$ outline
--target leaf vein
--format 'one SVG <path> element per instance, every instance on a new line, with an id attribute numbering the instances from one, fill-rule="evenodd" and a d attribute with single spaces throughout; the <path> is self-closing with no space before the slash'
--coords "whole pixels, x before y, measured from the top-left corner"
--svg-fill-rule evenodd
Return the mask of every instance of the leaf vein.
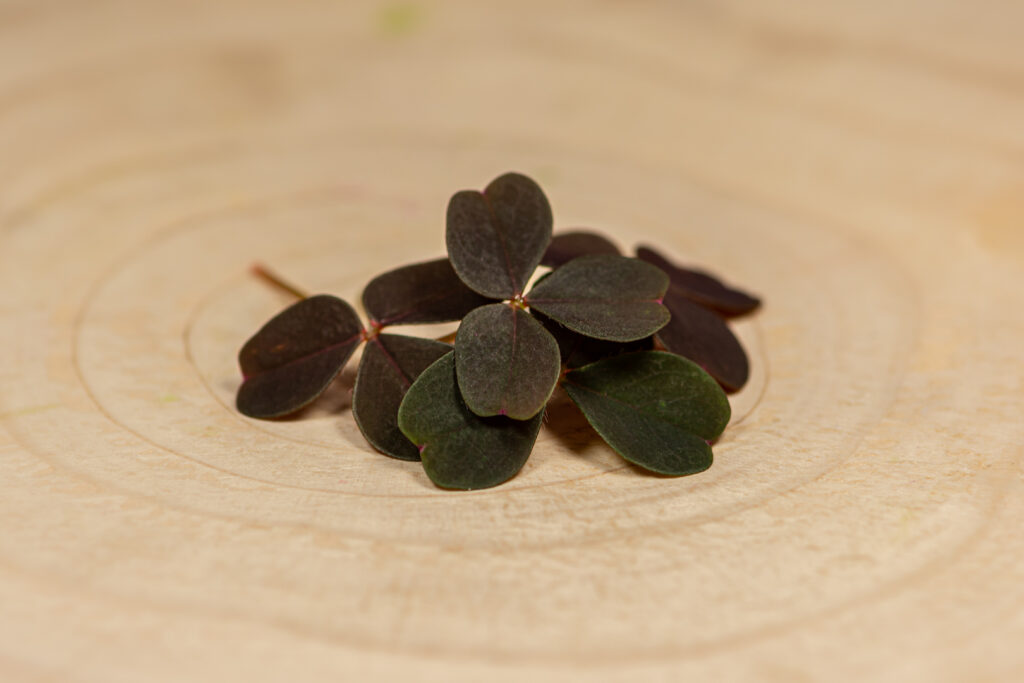
<path id="1" fill-rule="evenodd" d="M 336 350 L 352 343 L 360 338 L 365 331 L 361 327 L 359 332 L 345 340 L 322 348 L 300 357 L 292 359 L 284 363 L 269 368 L 265 368 L 251 374 L 243 374 L 243 380 L 263 374 L 291 366 L 322 354 Z"/>
<path id="2" fill-rule="evenodd" d="M 401 368 L 396 359 L 381 342 L 378 336 L 372 341 L 380 350 L 392 368 L 399 377 L 406 390 L 411 386 L 411 380 Z"/>
<path id="3" fill-rule="evenodd" d="M 493 219 L 494 231 L 499 241 L 507 272 L 509 277 L 509 281 L 515 295 L 520 294 L 522 289 L 518 283 L 514 274 L 506 241 L 506 236 L 502 228 L 504 227 L 498 219 L 497 213 L 494 209 L 492 201 L 488 196 L 484 190 L 481 195 L 487 208 Z"/>

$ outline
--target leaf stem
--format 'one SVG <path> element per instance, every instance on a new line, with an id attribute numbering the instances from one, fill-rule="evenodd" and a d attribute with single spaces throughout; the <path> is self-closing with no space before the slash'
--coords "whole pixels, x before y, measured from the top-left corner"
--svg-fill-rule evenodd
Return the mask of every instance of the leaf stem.
<path id="1" fill-rule="evenodd" d="M 291 295 L 298 299 L 304 299 L 308 298 L 308 294 L 288 282 L 269 269 L 261 263 L 256 263 L 251 266 L 251 273 L 278 289 Z"/>
<path id="2" fill-rule="evenodd" d="M 368 328 L 364 328 L 362 335 L 362 341 L 369 342 L 377 339 L 383 327 L 381 323 L 373 319 L 370 319 Z"/>

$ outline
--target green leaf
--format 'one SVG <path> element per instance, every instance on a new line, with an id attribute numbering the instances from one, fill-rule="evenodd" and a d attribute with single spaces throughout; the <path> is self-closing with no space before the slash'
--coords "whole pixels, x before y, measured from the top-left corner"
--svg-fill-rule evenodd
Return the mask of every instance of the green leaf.
<path id="1" fill-rule="evenodd" d="M 749 377 L 749 362 L 745 351 L 724 320 L 717 314 L 691 301 L 672 287 L 664 300 L 671 313 L 671 321 L 658 332 L 657 336 L 667 350 L 685 357 L 695 362 L 730 391 L 737 391 L 745 385 Z"/>
<path id="2" fill-rule="evenodd" d="M 586 231 L 568 231 L 555 234 L 541 262 L 542 265 L 554 268 L 563 265 L 569 261 L 580 256 L 592 254 L 605 254 L 620 255 L 621 253 L 617 246 L 607 238 L 598 233 Z"/>
<path id="3" fill-rule="evenodd" d="M 661 303 L 668 286 L 668 277 L 657 268 L 636 259 L 611 255 L 590 255 L 577 258 L 549 274 L 532 289 L 526 299 L 530 307 L 584 335 L 601 339 L 624 342 L 637 340 L 651 335 L 668 322 L 670 313 Z"/>
<path id="4" fill-rule="evenodd" d="M 518 420 L 529 419 L 541 411 L 552 394 L 560 373 L 560 357 L 557 342 L 534 317 L 519 307 L 506 304 L 492 304 L 472 311 L 462 322 L 456 335 L 455 354 L 458 383 L 464 400 L 473 412 L 481 416 L 505 415 Z"/>
<path id="5" fill-rule="evenodd" d="M 715 381 L 692 362 L 673 354 L 653 351 L 628 354 L 601 361 L 567 373 L 562 385 L 598 433 L 624 458 L 651 471 L 675 476 L 695 473 L 707 469 L 712 463 L 712 452 L 708 443 L 720 435 L 732 414 L 727 398 Z"/>
<path id="6" fill-rule="evenodd" d="M 341 370 L 361 340 L 363 330 L 357 314 L 347 302 L 329 295 L 317 295 L 300 301 L 286 309 L 269 321 L 244 345 L 239 354 L 239 362 L 244 380 L 237 393 L 236 404 L 239 411 L 248 416 L 262 418 L 279 417 L 296 411 L 312 402 L 323 392 Z"/>
<path id="7" fill-rule="evenodd" d="M 407 392 L 398 413 L 399 426 L 405 435 L 420 448 L 424 469 L 434 483 L 443 488 L 471 490 L 495 486 L 513 477 L 524 465 L 534 445 L 542 420 L 543 412 L 529 420 L 521 421 L 499 416 L 486 418 L 475 415 L 465 404 L 460 396 L 455 375 L 454 353 L 448 353 L 425 370 Z"/>
<path id="8" fill-rule="evenodd" d="M 522 293 L 527 281 L 539 263 L 551 239 L 553 221 L 549 203 L 540 187 L 528 177 L 509 172 L 492 181 L 482 193 L 468 190 L 459 192 L 452 197 L 448 206 L 446 240 L 449 258 L 460 278 L 472 289 L 485 296 L 498 299 L 508 299 Z"/>
<path id="9" fill-rule="evenodd" d="M 424 369 L 453 348 L 449 345 L 429 339 L 391 334 L 381 334 L 367 342 L 360 364 L 352 400 L 352 412 L 360 431 L 373 447 L 390 456 L 405 460 L 420 460 L 419 450 L 403 435 L 398 426 L 397 413 L 402 400 L 411 385 Z"/>
<path id="10" fill-rule="evenodd" d="M 376 276 L 364 289 L 362 297 L 364 307 L 369 317 L 381 326 L 400 324 L 447 322 L 460 319 L 472 310 L 491 301 L 467 287 L 458 277 L 447 258 L 404 266 Z"/>
<path id="11" fill-rule="evenodd" d="M 719 279 L 704 271 L 679 267 L 650 247 L 641 246 L 637 248 L 637 257 L 659 268 L 668 274 L 673 286 L 679 289 L 680 293 L 695 302 L 714 309 L 726 315 L 732 316 L 746 314 L 756 309 L 761 304 L 758 299 L 742 291 L 724 285 Z"/>

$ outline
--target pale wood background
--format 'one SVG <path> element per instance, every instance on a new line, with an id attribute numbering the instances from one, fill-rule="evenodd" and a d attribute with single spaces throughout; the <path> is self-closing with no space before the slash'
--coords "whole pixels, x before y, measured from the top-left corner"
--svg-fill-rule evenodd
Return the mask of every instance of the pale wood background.
<path id="1" fill-rule="evenodd" d="M 697 2 L 182 2 L 4 0 L 0 7 L 0 679 L 7 681 L 554 680 L 1011 681 L 1024 679 L 1024 450 L 1024 3 L 1015 1 Z M 627 245 L 650 239 L 765 296 L 764 311 L 736 327 L 754 356 L 754 377 L 707 474 L 676 480 L 641 475 L 591 438 L 564 404 L 551 409 L 568 427 L 545 431 L 528 467 L 506 487 L 470 494 L 440 493 L 416 467 L 370 453 L 347 413 L 345 381 L 303 420 L 265 424 L 242 419 L 231 409 L 237 346 L 287 300 L 246 275 L 250 262 L 264 260 L 306 287 L 355 298 L 368 277 L 395 264 L 441 254 L 446 198 L 512 168 L 534 175 L 550 193 L 558 226 L 599 226 Z"/>

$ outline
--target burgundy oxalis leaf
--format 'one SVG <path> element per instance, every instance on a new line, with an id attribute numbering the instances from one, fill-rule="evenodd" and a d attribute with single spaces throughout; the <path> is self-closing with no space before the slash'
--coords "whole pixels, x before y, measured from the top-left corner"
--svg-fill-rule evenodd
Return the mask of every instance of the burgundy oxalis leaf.
<path id="1" fill-rule="evenodd" d="M 690 359 L 702 367 L 729 391 L 737 391 L 745 385 L 749 376 L 749 365 L 746 353 L 739 341 L 719 315 L 691 301 L 672 288 L 664 300 L 671 314 L 671 320 L 656 335 L 667 350 Z"/>
<path id="2" fill-rule="evenodd" d="M 376 276 L 364 289 L 362 297 L 364 307 L 370 318 L 381 326 L 418 323 L 435 323 L 459 320 L 470 311 L 491 301 L 467 287 L 458 277 L 447 258 L 404 266 Z"/>
<path id="3" fill-rule="evenodd" d="M 400 335 L 380 334 L 367 342 L 363 352 L 353 393 L 352 410 L 356 422 L 367 441 L 378 450 L 393 457 L 405 460 L 420 460 L 419 450 L 403 435 L 398 426 L 397 415 L 400 404 L 410 386 L 426 367 L 451 350 L 451 346 L 434 340 Z"/>
<path id="4" fill-rule="evenodd" d="M 363 329 L 356 313 L 347 302 L 329 295 L 317 295 L 300 301 L 286 309 L 266 323 L 242 348 L 238 357 L 244 380 L 235 399 L 240 412 L 249 416 L 263 418 L 277 417 L 297 411 L 318 397 L 341 370 L 361 340 Z"/>
<path id="5" fill-rule="evenodd" d="M 607 340 L 625 342 L 637 340 L 649 336 L 665 325 L 669 318 L 669 312 L 661 303 L 668 286 L 668 277 L 657 268 L 636 259 L 612 255 L 590 255 L 580 257 L 555 270 L 536 284 L 525 299 L 530 307 L 584 335 Z"/>
<path id="6" fill-rule="evenodd" d="M 449 202 L 447 214 L 446 243 L 451 264 L 462 280 L 471 288 L 482 295 L 497 299 L 510 299 L 522 293 L 527 281 L 539 263 L 551 239 L 553 218 L 549 203 L 540 187 L 528 177 L 513 172 L 494 179 L 482 193 L 468 190 L 456 193 Z"/>
<path id="7" fill-rule="evenodd" d="M 637 250 L 637 257 L 663 270 L 669 277 L 673 287 L 678 288 L 679 293 L 697 303 L 714 309 L 731 316 L 740 315 L 751 312 L 760 305 L 760 300 L 740 290 L 729 287 L 705 271 L 683 268 L 674 264 L 650 247 L 640 246 Z"/>
<path id="8" fill-rule="evenodd" d="M 543 409 L 554 389 L 560 373 L 560 357 L 557 342 L 532 315 L 518 307 L 499 303 L 475 309 L 464 319 L 457 332 L 455 348 L 456 374 L 463 399 L 473 412 L 481 416 L 504 415 L 520 420 L 531 418 Z"/>
<path id="9" fill-rule="evenodd" d="M 580 256 L 596 254 L 603 254 L 620 255 L 621 253 L 617 246 L 607 238 L 600 234 L 588 231 L 565 231 L 554 235 L 550 244 L 541 261 L 541 265 L 554 268 L 558 267 Z"/>

